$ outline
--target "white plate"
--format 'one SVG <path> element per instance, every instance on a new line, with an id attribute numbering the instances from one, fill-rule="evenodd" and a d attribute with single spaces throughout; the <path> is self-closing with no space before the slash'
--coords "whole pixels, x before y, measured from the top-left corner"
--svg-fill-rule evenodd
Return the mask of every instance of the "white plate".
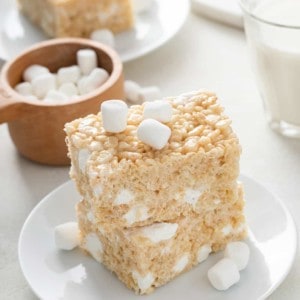
<path id="1" fill-rule="evenodd" d="M 192 0 L 193 6 L 193 10 L 198 13 L 227 24 L 233 26 L 243 28 L 243 17 L 241 8 L 239 6 L 239 0 L 225 0 L 227 1 L 221 0 Z"/>
<path id="2" fill-rule="evenodd" d="M 188 15 L 190 6 L 189 0 L 177 0 L 175 4 L 173 0 L 156 0 L 150 10 L 136 16 L 136 22 L 135 29 L 116 35 L 116 50 L 120 55 L 123 62 L 126 62 L 146 54 L 162 45 L 175 35 L 182 26 Z M 27 47 L 37 42 L 47 39 L 47 37 L 36 27 L 29 22 L 26 17 L 19 13 L 16 4 L 16 0 L 0 0 L 0 57 L 6 59 L 12 58 Z"/>
<path id="3" fill-rule="evenodd" d="M 32 289 L 41 299 L 48 300 L 62 299 L 67 300 L 90 300 L 145 299 L 145 297 L 136 295 L 125 287 L 114 275 L 90 257 L 86 256 L 78 249 L 69 252 L 59 251 L 55 246 L 53 238 L 53 230 L 56 225 L 76 219 L 74 205 L 80 198 L 75 189 L 72 182 L 67 182 L 52 192 L 41 201 L 30 214 L 23 227 L 19 241 L 19 259 L 24 275 Z M 251 249 L 251 258 L 248 266 L 241 274 L 241 281 L 226 292 L 217 292 L 209 283 L 206 276 L 208 268 L 212 265 L 221 257 L 221 253 L 212 255 L 203 263 L 164 286 L 158 289 L 146 299 L 178 299 L 232 300 L 239 299 L 248 300 L 265 299 L 281 283 L 288 273 L 294 260 L 296 247 L 296 232 L 294 222 L 284 205 L 262 186 L 253 180 L 245 176 L 240 177 L 244 184 L 247 204 L 246 211 L 250 234 L 247 242 Z"/>

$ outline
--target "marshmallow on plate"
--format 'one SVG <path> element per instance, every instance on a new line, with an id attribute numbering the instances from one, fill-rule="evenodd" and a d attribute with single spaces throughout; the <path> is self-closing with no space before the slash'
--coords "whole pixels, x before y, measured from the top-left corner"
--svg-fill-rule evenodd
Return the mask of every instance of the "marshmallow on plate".
<path id="1" fill-rule="evenodd" d="M 31 83 L 27 82 L 22 82 L 18 84 L 15 87 L 16 93 L 17 91 L 20 95 L 27 96 L 31 95 L 33 94 L 32 87 Z"/>
<path id="2" fill-rule="evenodd" d="M 90 36 L 90 39 L 104 44 L 113 48 L 115 47 L 115 40 L 113 32 L 108 29 L 100 29 L 93 31 Z"/>
<path id="3" fill-rule="evenodd" d="M 239 271 L 234 261 L 228 258 L 223 258 L 216 264 L 211 268 L 208 271 L 208 278 L 210 282 L 213 286 L 215 288 L 218 290 L 226 290 L 240 280 L 240 276 Z"/>
<path id="4" fill-rule="evenodd" d="M 83 75 L 89 75 L 93 69 L 97 68 L 98 63 L 97 60 L 97 55 L 95 51 L 91 49 L 82 49 L 78 51 L 77 52 L 77 63 Z"/>
<path id="5" fill-rule="evenodd" d="M 172 108 L 171 104 L 167 101 L 159 100 L 155 100 L 157 101 L 150 102 L 146 102 L 144 106 L 144 119 L 152 118 L 161 122 L 167 122 L 171 121 L 172 115 Z"/>
<path id="6" fill-rule="evenodd" d="M 142 121 L 138 127 L 137 132 L 137 136 L 141 141 L 155 149 L 159 150 L 166 146 L 171 135 L 171 129 L 167 126 L 154 119 L 147 119 Z"/>
<path id="7" fill-rule="evenodd" d="M 56 88 L 56 76 L 50 73 L 45 73 L 34 78 L 32 82 L 32 84 L 33 94 L 39 98 L 44 98 L 48 92 L 48 91 L 57 89 Z"/>
<path id="8" fill-rule="evenodd" d="M 76 83 L 80 77 L 80 69 L 78 66 L 74 65 L 73 66 L 65 67 L 60 68 L 57 73 L 57 78 L 59 86 L 60 85 L 64 83 L 73 82 L 71 83 Z"/>
<path id="9" fill-rule="evenodd" d="M 108 132 L 114 133 L 118 133 L 123 131 L 126 129 L 127 125 L 127 120 L 128 108 L 127 104 L 123 101 L 119 100 L 107 100 L 109 101 L 105 101 L 101 104 L 101 108 L 102 120 L 104 129 Z"/>
<path id="10" fill-rule="evenodd" d="M 233 260 L 236 264 L 239 271 L 245 269 L 248 263 L 250 254 L 249 246 L 246 243 L 237 241 L 238 242 L 232 242 L 228 243 L 226 247 L 224 252 L 224 256 Z"/>
<path id="11" fill-rule="evenodd" d="M 54 235 L 56 246 L 60 249 L 67 250 L 71 250 L 78 246 L 79 244 L 79 231 L 78 224 L 75 222 L 68 222 L 62 224 L 55 227 L 54 231 Z"/>
<path id="12" fill-rule="evenodd" d="M 48 68 L 45 67 L 37 64 L 35 64 L 26 68 L 24 72 L 23 73 L 23 77 L 24 81 L 31 82 L 38 76 L 42 75 L 43 74 L 50 73 Z"/>

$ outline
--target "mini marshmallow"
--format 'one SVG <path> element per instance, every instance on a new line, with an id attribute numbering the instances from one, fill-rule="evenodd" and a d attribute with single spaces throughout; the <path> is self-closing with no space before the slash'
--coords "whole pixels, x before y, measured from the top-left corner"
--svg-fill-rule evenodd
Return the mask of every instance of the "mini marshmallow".
<path id="1" fill-rule="evenodd" d="M 239 271 L 245 269 L 248 263 L 250 254 L 249 246 L 246 243 L 242 242 L 231 242 L 227 244 L 227 245 L 224 252 L 224 256 L 233 260 L 236 264 Z"/>
<path id="2" fill-rule="evenodd" d="M 154 119 L 161 122 L 167 122 L 171 121 L 173 110 L 171 104 L 167 101 L 157 100 L 153 102 L 146 102 L 144 106 L 144 119 Z"/>
<path id="3" fill-rule="evenodd" d="M 57 89 L 56 88 L 56 79 L 54 75 L 50 73 L 47 73 L 43 74 L 34 78 L 32 82 L 32 87 L 34 95 L 38 97 L 39 98 L 44 98 L 48 92 L 48 91 Z"/>
<path id="4" fill-rule="evenodd" d="M 166 146 L 171 135 L 171 129 L 167 126 L 153 119 L 147 119 L 142 121 L 138 127 L 137 132 L 137 136 L 141 141 L 155 149 L 159 150 Z"/>
<path id="5" fill-rule="evenodd" d="M 240 280 L 240 275 L 237 267 L 234 261 L 228 258 L 224 258 L 221 260 L 211 268 L 208 271 L 208 278 L 213 287 L 217 289 L 218 290 L 226 290 Z"/>
<path id="6" fill-rule="evenodd" d="M 69 222 L 62 224 L 55 227 L 54 231 L 54 235 L 56 246 L 60 249 L 67 250 L 71 250 L 78 246 L 79 244 L 79 233 L 78 224 L 75 222 Z"/>
<path id="7" fill-rule="evenodd" d="M 107 71 L 105 69 L 101 68 L 95 68 L 90 74 L 82 83 L 81 89 L 84 94 L 87 93 L 88 93 L 96 89 L 102 85 L 109 77 L 109 75 Z"/>
<path id="8" fill-rule="evenodd" d="M 137 13 L 141 13 L 145 12 L 150 9 L 153 4 L 153 0 L 133 0 L 133 7 L 135 12 Z"/>
<path id="9" fill-rule="evenodd" d="M 125 96 L 126 100 L 132 103 L 139 103 L 141 100 L 140 96 L 141 90 L 141 88 L 139 84 L 131 80 L 125 80 L 124 84 Z"/>
<path id="10" fill-rule="evenodd" d="M 103 125 L 104 129 L 108 132 L 114 133 L 118 133 L 123 131 L 126 129 L 127 125 L 127 120 L 128 108 L 127 104 L 123 101 L 119 100 L 110 100 L 108 101 L 104 101 L 101 105 L 101 110 Z"/>
<path id="11" fill-rule="evenodd" d="M 115 40 L 113 32 L 108 29 L 98 29 L 100 30 L 96 30 L 91 33 L 90 38 L 91 39 L 98 42 L 102 43 L 113 48 L 115 47 Z"/>
<path id="12" fill-rule="evenodd" d="M 140 94 L 139 96 L 141 101 L 143 101 L 143 102 L 156 100 L 161 98 L 162 96 L 161 90 L 156 86 L 148 86 L 150 87 L 145 87 L 140 90 Z"/>
<path id="13" fill-rule="evenodd" d="M 206 260 L 211 252 L 212 252 L 212 249 L 210 245 L 208 244 L 206 244 L 202 246 L 201 247 L 198 251 L 197 258 L 198 263 L 200 263 Z"/>
<path id="14" fill-rule="evenodd" d="M 74 66 L 67 67 L 63 67 L 58 70 L 57 75 L 57 80 L 59 85 L 63 84 L 64 83 L 70 83 L 68 82 L 76 83 L 80 77 L 80 69 L 78 66 L 74 65 Z"/>
<path id="15" fill-rule="evenodd" d="M 95 51 L 91 49 L 82 49 L 77 52 L 77 63 L 83 75 L 89 75 L 93 69 L 97 68 L 98 63 L 97 60 L 97 55 Z"/>
<path id="16" fill-rule="evenodd" d="M 23 77 L 24 81 L 31 82 L 37 77 L 43 74 L 49 73 L 49 69 L 43 66 L 35 64 L 36 65 L 32 65 L 28 67 L 27 67 L 23 73 Z"/>
<path id="17" fill-rule="evenodd" d="M 178 228 L 178 224 L 176 223 L 169 223 L 163 222 L 161 223 L 155 223 L 151 225 L 143 227 L 141 231 L 142 235 L 149 239 L 150 240 L 154 243 L 158 243 L 162 241 L 170 239 L 175 235 Z"/>
<path id="18" fill-rule="evenodd" d="M 77 86 L 73 83 L 71 82 L 67 82 L 69 83 L 64 83 L 59 87 L 58 91 L 62 93 L 68 97 L 72 97 L 78 95 L 78 90 Z"/>
<path id="19" fill-rule="evenodd" d="M 85 83 L 87 76 L 83 76 L 78 80 L 77 85 L 79 94 L 82 95 L 86 94 L 86 85 Z"/>
<path id="20" fill-rule="evenodd" d="M 29 96 L 33 94 L 32 87 L 31 83 L 27 82 L 22 82 L 18 84 L 15 87 L 15 91 L 19 93 L 21 95 L 25 96 Z"/>
<path id="21" fill-rule="evenodd" d="M 68 98 L 64 93 L 63 93 L 59 91 L 55 90 L 49 90 L 45 98 L 44 99 L 45 102 L 50 103 L 56 104 L 61 103 L 69 99 Z"/>

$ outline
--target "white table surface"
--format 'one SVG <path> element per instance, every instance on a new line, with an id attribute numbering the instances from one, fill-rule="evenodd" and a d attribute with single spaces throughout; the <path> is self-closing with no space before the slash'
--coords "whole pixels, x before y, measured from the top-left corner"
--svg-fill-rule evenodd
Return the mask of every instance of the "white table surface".
<path id="1" fill-rule="evenodd" d="M 300 228 L 300 141 L 286 139 L 269 130 L 264 117 L 262 104 L 255 85 L 246 50 L 246 45 L 244 35 L 242 31 L 213 22 L 191 14 L 183 29 L 171 41 L 155 52 L 125 65 L 125 74 L 128 79 L 136 80 L 142 85 L 159 85 L 165 96 L 174 95 L 203 87 L 216 91 L 220 97 L 228 115 L 233 119 L 233 126 L 240 138 L 243 149 L 243 153 L 241 161 L 241 172 L 257 180 L 282 199 L 295 219 L 298 229 Z M 17 256 L 17 245 L 19 233 L 23 223 L 33 207 L 46 195 L 56 187 L 68 179 L 68 167 L 52 167 L 35 164 L 19 156 L 10 139 L 6 125 L 0 125 L 0 299 L 6 300 L 13 299 L 36 299 L 22 275 Z M 269 298 L 273 300 L 292 299 L 299 299 L 300 291 L 300 258 L 298 249 L 296 261 L 290 273 L 284 282 Z"/>

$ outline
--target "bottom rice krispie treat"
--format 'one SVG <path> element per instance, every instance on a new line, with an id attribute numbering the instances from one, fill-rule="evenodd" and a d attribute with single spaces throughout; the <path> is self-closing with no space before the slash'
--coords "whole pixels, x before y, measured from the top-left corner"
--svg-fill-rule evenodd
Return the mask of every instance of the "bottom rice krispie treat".
<path id="1" fill-rule="evenodd" d="M 97 222 L 85 199 L 77 205 L 77 211 L 81 236 L 81 247 L 99 262 L 103 263 L 108 269 L 113 271 L 126 285 L 137 293 L 144 294 L 150 293 L 156 288 L 168 282 L 178 275 L 190 269 L 207 258 L 210 253 L 224 249 L 227 243 L 245 238 L 246 234 L 245 220 L 242 213 L 244 204 L 242 189 L 239 185 L 238 198 L 234 200 L 218 205 L 215 209 L 205 210 L 200 214 L 194 213 L 164 222 L 155 223 L 151 225 L 129 228 L 123 228 L 107 222 Z"/>

